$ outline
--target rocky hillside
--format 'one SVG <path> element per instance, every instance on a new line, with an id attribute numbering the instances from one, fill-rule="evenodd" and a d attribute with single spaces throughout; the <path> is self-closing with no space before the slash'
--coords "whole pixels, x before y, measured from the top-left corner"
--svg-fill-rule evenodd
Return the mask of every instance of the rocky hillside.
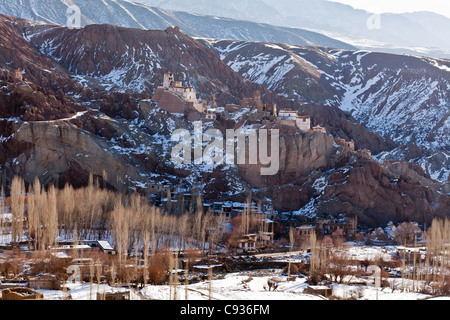
<path id="1" fill-rule="evenodd" d="M 150 31 L 95 24 L 78 30 L 51 25 L 38 25 L 19 19 L 1 16 L 0 25 L 7 36 L 0 38 L 0 113 L 0 147 L 1 183 L 6 186 L 15 174 L 23 176 L 28 184 L 38 177 L 45 186 L 52 183 L 62 186 L 67 182 L 77 186 L 85 185 L 91 173 L 106 187 L 120 191 L 147 191 L 148 183 L 168 183 L 189 188 L 199 186 L 207 200 L 244 200 L 251 191 L 255 200 L 271 201 L 277 210 L 294 212 L 297 216 L 337 216 L 341 214 L 357 215 L 362 223 L 371 226 L 394 220 L 414 219 L 422 222 L 448 213 L 449 201 L 448 185 L 435 181 L 419 167 L 405 161 L 376 161 L 364 148 L 387 152 L 399 148 L 393 141 L 369 131 L 337 107 L 315 104 L 302 104 L 301 113 L 311 115 L 313 124 L 325 126 L 329 132 L 302 132 L 273 122 L 261 122 L 262 115 L 247 107 L 241 107 L 235 112 L 225 112 L 223 105 L 227 102 L 239 103 L 242 98 L 252 96 L 254 90 L 261 90 L 263 102 L 291 106 L 300 103 L 277 94 L 237 73 L 206 46 L 173 28 L 162 31 Z M 217 121 L 205 122 L 204 129 L 216 128 L 222 131 L 234 127 L 280 129 L 280 171 L 274 176 L 262 176 L 258 173 L 263 164 L 251 165 L 176 165 L 171 160 L 171 152 L 174 145 L 171 136 L 173 130 L 184 128 L 192 132 L 194 124 L 181 115 L 169 114 L 150 100 L 155 85 L 159 85 L 163 73 L 169 70 L 195 87 L 202 97 L 209 97 L 216 92 L 221 116 Z M 354 151 L 336 143 L 335 136 L 354 140 L 358 150 Z"/>
<path id="2" fill-rule="evenodd" d="M 52 58 L 74 75 L 74 79 L 92 89 L 98 88 L 102 90 L 129 91 L 152 94 L 157 86 L 162 84 L 163 73 L 169 70 L 178 75 L 178 79 L 186 85 L 195 87 L 200 98 L 209 99 L 214 92 L 218 101 L 230 103 L 237 103 L 243 98 L 251 95 L 255 90 L 259 90 L 265 95 L 267 100 L 288 101 L 253 82 L 248 82 L 239 74 L 235 72 L 225 64 L 212 52 L 197 41 L 183 33 L 177 28 L 169 28 L 164 31 L 131 29 L 109 25 L 90 25 L 81 29 L 45 25 L 41 26 L 30 25 L 24 32 L 25 37 L 45 55 Z"/>
<path id="3" fill-rule="evenodd" d="M 415 144 L 425 150 L 426 158 L 420 158 L 423 163 L 436 153 L 442 152 L 448 156 L 450 149 L 449 123 L 450 111 L 450 61 L 446 60 L 411 56 L 404 56 L 364 51 L 350 51 L 322 48 L 315 48 L 280 44 L 222 40 L 209 40 L 204 43 L 217 51 L 218 56 L 234 70 L 250 80 L 261 84 L 273 91 L 292 99 L 299 99 L 307 102 L 337 107 L 351 115 L 360 123 L 370 130 L 384 136 L 388 136 L 399 145 Z M 443 181 L 447 181 L 450 168 L 444 170 L 429 172 Z"/>
<path id="4" fill-rule="evenodd" d="M 29 80 L 43 89 L 55 93 L 60 89 L 63 93 L 80 94 L 84 90 L 83 86 L 71 79 L 70 74 L 65 68 L 54 62 L 51 58 L 39 53 L 35 46 L 23 38 L 23 30 L 33 24 L 28 21 L 9 16 L 0 15 L 0 31 L 2 36 L 0 39 L 1 44 L 0 49 L 0 65 L 4 68 L 11 70 L 21 69 L 19 71 Z"/>
<path id="5" fill-rule="evenodd" d="M 252 81 L 262 84 L 271 90 L 290 98 L 304 100 L 308 102 L 335 106 L 351 114 L 366 127 L 383 135 L 387 134 L 395 141 L 402 144 L 412 142 L 431 150 L 450 150 L 449 128 L 450 84 L 450 61 L 446 60 L 378 53 L 363 51 L 348 51 L 277 44 L 219 40 L 207 42 L 216 49 L 221 59 L 233 69 Z"/>

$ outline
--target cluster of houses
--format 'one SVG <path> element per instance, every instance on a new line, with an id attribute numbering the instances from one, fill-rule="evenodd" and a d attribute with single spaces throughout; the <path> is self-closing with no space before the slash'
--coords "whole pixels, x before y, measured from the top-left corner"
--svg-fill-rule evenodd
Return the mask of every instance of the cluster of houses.
<path id="1" fill-rule="evenodd" d="M 197 94 L 194 88 L 183 86 L 182 82 L 177 80 L 172 72 L 164 73 L 162 86 L 158 86 L 153 95 L 151 101 L 157 103 L 158 107 L 170 113 L 183 114 L 191 121 L 203 119 L 207 121 L 210 120 L 217 120 L 222 116 L 224 112 L 231 113 L 237 112 L 243 108 L 250 108 L 255 110 L 261 115 L 261 119 L 275 121 L 286 126 L 296 127 L 302 131 L 307 131 L 312 130 L 311 125 L 311 118 L 308 116 L 299 116 L 297 111 L 286 109 L 278 110 L 276 104 L 271 105 L 262 103 L 261 92 L 255 91 L 253 97 L 243 98 L 240 105 L 230 104 L 226 104 L 223 108 L 219 108 L 214 95 L 212 95 L 208 109 L 208 101 L 197 99 Z M 317 127 L 316 130 L 326 130 L 323 128 Z"/>
<path id="2" fill-rule="evenodd" d="M 204 213 L 209 212 L 213 214 L 224 218 L 224 223 L 230 223 L 233 218 L 241 216 L 245 213 L 250 214 L 257 218 L 265 228 L 255 233 L 243 234 L 237 242 L 236 253 L 254 253 L 270 247 L 274 244 L 274 236 L 280 229 L 281 225 L 285 219 L 287 224 L 292 225 L 295 238 L 299 239 L 303 238 L 308 239 L 313 232 L 318 236 L 339 234 L 344 237 L 354 234 L 356 229 L 355 220 L 348 218 L 324 219 L 308 219 L 304 221 L 299 220 L 292 224 L 292 220 L 288 214 L 275 211 L 270 203 L 259 204 L 253 203 L 245 203 L 230 201 L 211 201 L 213 202 L 202 201 L 202 208 Z M 172 203 L 183 202 L 186 207 L 197 201 L 197 197 L 187 190 L 173 190 L 171 185 L 164 185 L 171 190 Z M 160 190 L 159 195 L 162 199 L 161 205 L 165 206 L 169 200 L 165 195 L 167 194 L 162 187 L 158 188 L 155 187 L 154 190 Z"/>
<path id="3" fill-rule="evenodd" d="M 164 74 L 162 85 L 157 87 L 151 99 L 153 102 L 157 103 L 158 107 L 170 113 L 179 114 L 183 114 L 188 120 L 193 121 L 203 120 L 204 121 L 215 121 L 224 118 L 225 120 L 234 119 L 232 114 L 236 114 L 244 108 L 248 108 L 252 111 L 256 112 L 255 120 L 260 120 L 262 124 L 270 123 L 295 128 L 303 132 L 316 132 L 327 133 L 327 129 L 319 125 L 312 127 L 311 117 L 299 115 L 299 111 L 288 109 L 278 109 L 276 104 L 267 104 L 263 103 L 260 91 L 255 91 L 252 97 L 243 98 L 240 105 L 232 104 L 227 104 L 223 107 L 219 107 L 214 93 L 209 100 L 198 100 L 196 92 L 194 88 L 189 86 L 183 86 L 182 82 L 175 79 L 175 76 L 171 71 Z M 355 151 L 354 142 L 341 139 L 337 139 L 336 143 Z M 238 123 L 243 117 L 237 117 Z"/>
<path id="4" fill-rule="evenodd" d="M 2 284 L 0 280 L 0 300 L 41 300 L 45 297 L 38 290 L 61 290 L 63 286 L 62 280 L 55 275 L 47 273 L 28 277 L 25 282 L 15 283 L 14 281 Z M 48 248 L 53 258 L 63 261 L 67 260 L 70 264 L 79 267 L 82 271 L 84 267 L 88 271 L 94 261 L 92 258 L 73 258 L 85 252 L 102 252 L 107 254 L 114 255 L 115 251 L 112 245 L 106 240 L 79 240 L 76 244 L 71 240 L 57 242 L 57 245 Z M 129 292 L 115 293 L 104 292 L 97 295 L 97 300 L 129 300 Z"/>

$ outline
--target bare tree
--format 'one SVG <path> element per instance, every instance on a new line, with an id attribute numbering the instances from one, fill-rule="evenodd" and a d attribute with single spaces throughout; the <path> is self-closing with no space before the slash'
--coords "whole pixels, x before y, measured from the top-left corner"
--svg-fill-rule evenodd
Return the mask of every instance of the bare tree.
<path id="1" fill-rule="evenodd" d="M 12 242 L 18 242 L 21 240 L 23 233 L 24 213 L 25 207 L 25 188 L 23 179 L 19 177 L 15 176 L 12 181 L 11 186 L 11 190 L 10 205 L 12 217 L 12 223 L 11 227 L 12 235 Z"/>

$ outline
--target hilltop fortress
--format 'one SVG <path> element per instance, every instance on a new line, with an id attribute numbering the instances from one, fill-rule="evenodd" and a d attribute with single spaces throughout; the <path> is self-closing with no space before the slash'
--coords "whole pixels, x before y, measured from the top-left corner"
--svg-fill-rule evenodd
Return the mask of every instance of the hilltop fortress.
<path id="1" fill-rule="evenodd" d="M 187 87 L 183 86 L 182 82 L 177 80 L 172 72 L 168 72 L 164 74 L 162 86 L 158 86 L 151 100 L 157 103 L 158 107 L 170 113 L 183 114 L 187 116 L 189 120 L 198 120 L 203 117 L 206 121 L 219 119 L 220 112 L 215 99 L 215 95 L 213 95 L 210 109 L 208 109 L 208 104 L 206 100 L 198 100 L 196 90 L 192 87 Z M 271 122 L 296 128 L 303 132 L 307 132 L 311 130 L 326 132 L 324 128 L 319 127 L 311 128 L 311 118 L 308 116 L 299 116 L 298 111 L 294 111 L 289 109 L 278 110 L 276 103 L 272 105 L 263 103 L 260 91 L 255 91 L 252 97 L 243 98 L 240 105 L 225 105 L 224 110 L 228 113 L 237 112 L 243 108 L 249 108 L 256 111 L 260 116 L 261 120 L 267 120 Z"/>
<path id="2" fill-rule="evenodd" d="M 206 100 L 198 100 L 196 90 L 192 87 L 186 87 L 182 85 L 181 81 L 176 81 L 173 72 L 164 73 L 163 85 L 158 87 L 157 88 L 151 100 L 158 103 L 158 107 L 165 110 L 170 113 L 176 113 L 185 114 L 191 111 L 196 111 L 200 113 L 206 113 L 207 109 L 207 104 Z"/>
<path id="3" fill-rule="evenodd" d="M 315 131 L 327 133 L 326 129 L 320 126 L 312 127 L 311 116 L 300 116 L 298 111 L 289 109 L 278 109 L 276 104 L 264 104 L 260 91 L 255 91 L 252 97 L 243 98 L 240 105 L 227 104 L 225 107 L 219 107 L 215 99 L 215 94 L 213 94 L 208 109 L 208 101 L 197 99 L 197 94 L 194 88 L 183 86 L 182 82 L 175 79 L 175 76 L 171 71 L 164 74 L 162 86 L 158 86 L 151 100 L 157 103 L 158 107 L 170 113 L 179 114 L 184 114 L 189 120 L 196 121 L 202 119 L 206 121 L 216 121 L 222 116 L 227 117 L 245 108 L 255 111 L 259 120 L 270 123 L 292 127 L 304 132 Z"/>

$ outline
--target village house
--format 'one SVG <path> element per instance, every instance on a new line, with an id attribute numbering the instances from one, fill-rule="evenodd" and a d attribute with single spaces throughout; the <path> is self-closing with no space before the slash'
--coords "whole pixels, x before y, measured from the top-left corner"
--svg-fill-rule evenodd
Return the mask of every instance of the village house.
<path id="1" fill-rule="evenodd" d="M 147 189 L 148 189 L 150 193 L 160 193 L 167 194 L 168 191 L 172 189 L 172 185 L 168 184 L 162 184 L 154 183 L 150 183 Z"/>
<path id="2" fill-rule="evenodd" d="M 256 253 L 272 246 L 274 239 L 274 235 L 273 230 L 269 231 L 272 228 L 265 228 L 265 230 L 260 230 L 256 233 L 244 234 L 238 237 L 237 241 L 236 254 Z"/>
<path id="3" fill-rule="evenodd" d="M 322 127 L 319 125 L 317 126 L 315 126 L 311 129 L 315 132 L 318 132 L 327 133 L 327 132 L 326 128 Z"/>
<path id="4" fill-rule="evenodd" d="M 109 292 L 97 293 L 97 300 L 115 301 L 119 301 L 130 300 L 130 291 L 124 291 L 120 292 Z"/>
<path id="5" fill-rule="evenodd" d="M 300 237 L 309 237 L 312 233 L 316 231 L 316 226 L 312 225 L 303 225 L 296 228 L 297 235 Z"/>
<path id="6" fill-rule="evenodd" d="M 61 282 L 56 276 L 47 274 L 49 275 L 43 275 L 39 277 L 29 277 L 28 280 L 28 287 L 33 289 L 40 290 L 40 289 L 45 290 L 60 290 L 61 288 Z"/>
<path id="7" fill-rule="evenodd" d="M 250 212 L 255 213 L 258 211 L 258 208 L 256 204 L 254 203 L 245 203 L 233 202 L 232 205 L 232 215 L 233 217 L 236 216 L 243 214 L 246 209 L 250 214 Z"/>
<path id="8" fill-rule="evenodd" d="M 115 254 L 115 251 L 112 245 L 106 240 L 92 240 L 94 241 L 88 240 L 84 240 L 80 242 L 88 245 L 93 249 L 97 248 L 99 250 L 104 253 L 110 254 L 113 255 Z"/>
<path id="9" fill-rule="evenodd" d="M 54 247 L 50 248 L 54 253 L 58 253 L 58 255 L 67 254 L 72 254 L 77 251 L 80 255 L 82 252 L 95 250 L 113 255 L 115 253 L 114 249 L 108 241 L 104 240 L 79 240 L 77 244 L 75 244 L 70 240 L 66 241 L 59 242 L 59 246 Z"/>
<path id="10" fill-rule="evenodd" d="M 304 293 L 305 293 L 322 296 L 326 298 L 327 298 L 332 295 L 332 287 L 331 287 L 324 285 L 310 285 L 312 286 L 308 286 L 304 291 Z"/>
<path id="11" fill-rule="evenodd" d="M 318 233 L 326 234 L 330 235 L 337 232 L 341 233 L 342 236 L 346 236 L 355 230 L 354 221 L 348 218 L 343 219 L 318 219 L 315 224 L 316 225 L 316 229 Z"/>
<path id="12" fill-rule="evenodd" d="M 238 238 L 237 242 L 236 254 L 252 253 L 256 253 L 257 251 L 256 246 L 257 238 L 257 234 L 246 234 L 241 236 Z"/>
<path id="13" fill-rule="evenodd" d="M 278 114 L 277 120 L 283 125 L 285 125 L 293 127 L 297 127 L 300 131 L 305 132 L 307 132 L 311 130 L 311 120 L 310 116 L 300 116 L 298 115 L 298 111 L 296 111 L 289 109 L 281 109 Z"/>
<path id="14" fill-rule="evenodd" d="M 353 140 L 349 141 L 347 141 L 344 139 L 340 138 L 336 138 L 335 141 L 337 144 L 346 148 L 350 149 L 350 151 L 354 152 L 355 150 L 355 144 Z"/>
<path id="15" fill-rule="evenodd" d="M 212 205 L 212 209 L 215 215 L 223 215 L 228 218 L 232 217 L 231 216 L 233 207 L 231 203 L 215 202 Z"/>

